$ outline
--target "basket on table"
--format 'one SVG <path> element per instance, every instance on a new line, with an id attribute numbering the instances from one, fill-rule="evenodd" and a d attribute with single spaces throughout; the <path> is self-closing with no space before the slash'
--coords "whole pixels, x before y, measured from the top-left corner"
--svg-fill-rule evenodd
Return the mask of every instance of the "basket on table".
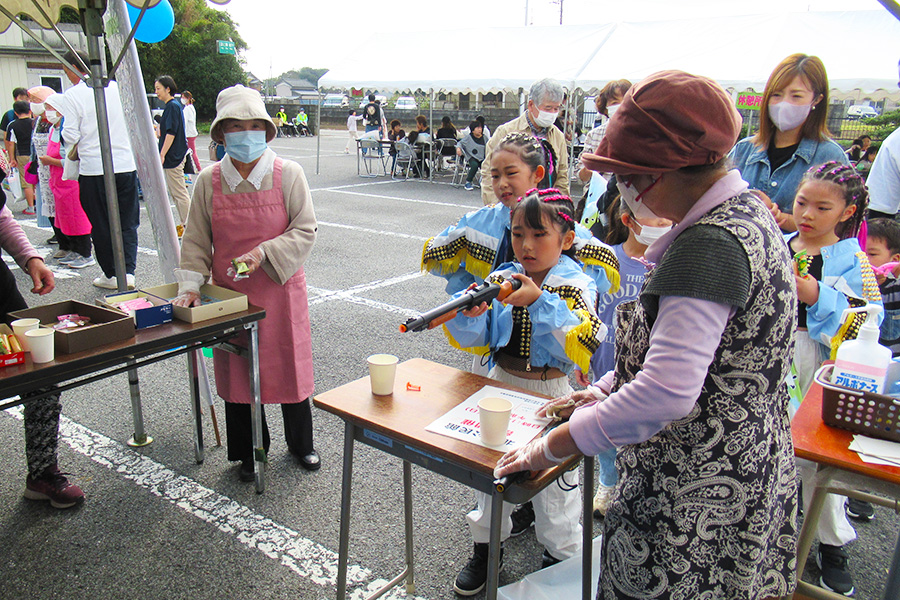
<path id="1" fill-rule="evenodd" d="M 830 383 L 834 364 L 829 364 L 821 367 L 815 374 L 815 380 L 823 389 L 822 417 L 825 424 L 868 436 L 896 442 L 900 442 L 900 401 L 889 396 L 846 388 Z"/>

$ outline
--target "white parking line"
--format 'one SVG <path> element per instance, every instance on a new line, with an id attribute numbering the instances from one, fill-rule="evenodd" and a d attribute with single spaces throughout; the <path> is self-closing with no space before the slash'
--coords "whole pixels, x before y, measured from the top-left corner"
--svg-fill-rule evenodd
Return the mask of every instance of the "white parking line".
<path id="1" fill-rule="evenodd" d="M 322 587 L 335 586 L 338 572 L 338 557 L 336 553 L 302 536 L 297 532 L 252 511 L 234 500 L 200 484 L 105 436 L 62 416 L 60 420 L 60 440 L 77 452 L 216 528 L 247 546 L 282 564 L 302 578 Z M 355 586 L 349 598 L 360 599 L 387 582 L 383 579 L 368 581 L 373 577 L 370 570 L 357 565 L 348 565 L 347 580 L 349 586 Z M 397 600 L 410 597 L 400 588 L 396 588 L 383 597 Z M 15 407 L 5 412 L 18 420 L 22 420 L 22 407 Z"/>
<path id="2" fill-rule="evenodd" d="M 367 197 L 371 198 L 384 199 L 417 204 L 435 205 L 445 207 L 449 207 L 462 208 L 471 211 L 476 210 L 480 207 L 475 207 L 468 205 L 451 203 L 447 202 L 431 201 L 412 198 L 407 198 L 350 191 L 334 188 L 335 189 L 324 188 L 319 192 L 330 192 Z"/>
<path id="3" fill-rule="evenodd" d="M 390 286 L 423 276 L 422 272 L 415 272 L 352 287 L 345 290 L 327 290 L 322 288 L 308 287 L 309 293 L 317 295 L 308 302 L 311 307 L 320 304 L 337 300 L 370 307 L 405 316 L 418 316 L 418 311 L 356 296 L 359 293 Z"/>

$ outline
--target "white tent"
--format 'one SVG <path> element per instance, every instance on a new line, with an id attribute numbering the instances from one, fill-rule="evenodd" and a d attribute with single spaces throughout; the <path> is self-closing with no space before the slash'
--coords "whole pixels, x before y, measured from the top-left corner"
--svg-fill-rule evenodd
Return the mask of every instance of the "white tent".
<path id="1" fill-rule="evenodd" d="M 714 78 L 727 88 L 762 90 L 773 67 L 787 55 L 798 52 L 819 56 L 824 61 L 832 89 L 872 91 L 897 89 L 897 61 L 900 56 L 900 22 L 885 10 L 866 11 L 812 12 L 718 17 L 662 21 L 639 21 L 597 25 L 480 29 L 434 32 L 411 32 L 398 42 L 395 35 L 377 34 L 353 55 L 320 78 L 318 87 L 367 88 L 383 91 L 430 90 L 437 92 L 491 92 L 529 88 L 536 79 L 552 76 L 571 89 L 593 90 L 614 79 L 627 78 L 635 82 L 654 72 L 665 69 L 679 69 Z"/>

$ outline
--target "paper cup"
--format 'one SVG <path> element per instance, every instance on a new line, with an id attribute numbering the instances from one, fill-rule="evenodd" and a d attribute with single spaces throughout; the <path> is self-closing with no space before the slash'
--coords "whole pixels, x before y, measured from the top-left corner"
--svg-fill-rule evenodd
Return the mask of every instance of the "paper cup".
<path id="1" fill-rule="evenodd" d="M 24 351 L 30 352 L 30 346 L 28 345 L 28 341 L 25 335 L 25 332 L 30 330 L 37 329 L 40 324 L 40 320 L 36 318 L 26 318 L 13 321 L 12 326 L 13 331 L 22 346 Z"/>
<path id="2" fill-rule="evenodd" d="M 25 336 L 29 341 L 33 363 L 46 363 L 54 360 L 54 341 L 55 330 L 51 329 L 38 329 L 26 331 Z"/>
<path id="3" fill-rule="evenodd" d="M 490 446 L 502 446 L 506 440 L 512 406 L 512 402 L 506 399 L 495 397 L 487 397 L 478 401 L 481 440 L 484 444 Z"/>
<path id="4" fill-rule="evenodd" d="M 393 393 L 394 382 L 395 378 L 397 364 L 399 359 L 395 356 L 387 354 L 377 354 L 371 356 L 367 359 L 370 375 L 372 391 L 373 395 L 389 395 Z"/>

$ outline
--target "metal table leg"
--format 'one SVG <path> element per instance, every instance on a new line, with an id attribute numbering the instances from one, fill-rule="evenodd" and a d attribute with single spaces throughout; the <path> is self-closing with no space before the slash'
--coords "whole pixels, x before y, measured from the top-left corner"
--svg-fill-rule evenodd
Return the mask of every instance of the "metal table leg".
<path id="1" fill-rule="evenodd" d="M 195 458 L 198 465 L 204 462 L 204 448 L 202 426 L 201 399 L 199 373 L 200 350 L 186 353 L 187 358 L 190 383 L 191 406 L 194 428 L 194 442 Z"/>
<path id="2" fill-rule="evenodd" d="M 882 600 L 894 600 L 900 596 L 900 534 L 897 540 L 894 551 L 883 593 Z"/>
<path id="3" fill-rule="evenodd" d="M 800 582 L 816 532 L 819 516 L 828 492 L 825 488 L 830 480 L 831 468 L 819 465 L 814 479 L 815 485 L 809 509 L 806 511 L 798 542 L 797 553 L 797 567 L 796 571 L 798 583 Z"/>
<path id="4" fill-rule="evenodd" d="M 129 385 L 132 408 L 134 431 L 133 436 L 128 440 L 127 445 L 134 447 L 140 447 L 148 445 L 153 442 L 153 438 L 147 435 L 144 429 L 144 425 L 140 393 L 138 373 L 136 368 L 128 370 Z M 128 365 L 134 365 L 135 361 L 128 361 Z"/>
<path id="5" fill-rule="evenodd" d="M 406 545 L 406 593 L 410 595 L 415 594 L 413 544 L 412 492 L 411 471 L 411 464 L 407 461 L 403 461 L 404 508 L 405 533 Z"/>
<path id="6" fill-rule="evenodd" d="M 498 595 L 500 558 L 501 548 L 501 525 L 503 517 L 503 498 L 500 492 L 494 489 L 491 496 L 491 516 L 489 546 L 487 579 L 486 584 L 486 600 L 496 600 Z"/>
<path id="7" fill-rule="evenodd" d="M 583 516 L 582 579 L 582 600 L 591 600 L 592 584 L 592 553 L 593 531 L 593 500 L 594 492 L 595 460 L 593 456 L 585 456 L 583 463 L 584 467 L 583 488 Z"/>
<path id="8" fill-rule="evenodd" d="M 349 422 L 345 423 L 341 500 L 339 538 L 339 561 L 337 577 L 337 600 L 345 600 L 347 589 L 347 571 L 349 551 L 349 538 L 351 495 L 354 436 L 354 427 Z"/>
<path id="9" fill-rule="evenodd" d="M 260 379 L 258 358 L 259 354 L 258 323 L 254 322 L 248 325 L 250 342 L 249 371 L 252 400 L 251 410 L 252 424 L 252 432 L 254 451 L 254 466 L 256 489 L 257 493 L 262 493 L 265 488 L 265 476 L 264 472 L 266 457 L 263 441 L 262 429 Z"/>

